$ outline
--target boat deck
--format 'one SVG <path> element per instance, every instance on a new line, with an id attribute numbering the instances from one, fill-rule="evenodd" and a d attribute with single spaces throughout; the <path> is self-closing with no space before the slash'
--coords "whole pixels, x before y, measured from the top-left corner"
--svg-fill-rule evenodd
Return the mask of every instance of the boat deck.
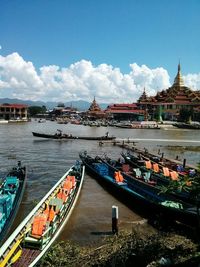
<path id="1" fill-rule="evenodd" d="M 28 267 L 35 258 L 40 254 L 40 250 L 36 250 L 25 248 L 23 248 L 22 256 L 21 256 L 19 260 L 12 265 L 12 266 L 17 267 Z"/>

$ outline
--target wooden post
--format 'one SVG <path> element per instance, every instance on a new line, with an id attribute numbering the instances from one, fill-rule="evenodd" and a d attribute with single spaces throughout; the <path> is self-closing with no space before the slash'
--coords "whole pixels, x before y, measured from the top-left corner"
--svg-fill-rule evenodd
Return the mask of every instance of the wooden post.
<path id="1" fill-rule="evenodd" d="M 112 206 L 112 233 L 114 234 L 118 234 L 118 207 L 116 206 Z"/>
<path id="2" fill-rule="evenodd" d="M 183 168 L 185 168 L 186 164 L 186 159 L 184 159 L 183 162 Z"/>

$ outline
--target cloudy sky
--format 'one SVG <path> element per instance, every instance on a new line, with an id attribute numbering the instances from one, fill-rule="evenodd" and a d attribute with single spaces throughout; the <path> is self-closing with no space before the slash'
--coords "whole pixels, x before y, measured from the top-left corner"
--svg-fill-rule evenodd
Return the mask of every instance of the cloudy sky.
<path id="1" fill-rule="evenodd" d="M 24 99 L 62 102 L 76 100 L 92 101 L 94 95 L 100 103 L 123 103 L 136 101 L 141 94 L 145 86 L 148 95 L 155 95 L 157 91 L 168 88 L 172 84 L 177 71 L 177 66 L 180 59 L 185 84 L 194 90 L 200 90 L 200 55 L 199 51 L 200 43 L 199 27 L 200 23 L 200 0 L 176 0 L 172 1 L 146 0 L 60 0 L 56 1 L 50 0 L 16 0 L 14 1 L 0 1 L 0 98 L 6 97 Z"/>

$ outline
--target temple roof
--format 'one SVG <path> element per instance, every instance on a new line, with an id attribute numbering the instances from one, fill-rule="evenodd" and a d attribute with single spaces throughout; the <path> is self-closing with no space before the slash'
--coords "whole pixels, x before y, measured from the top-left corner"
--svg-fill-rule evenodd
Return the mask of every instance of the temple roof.
<path id="1" fill-rule="evenodd" d="M 174 80 L 174 82 L 173 86 L 181 86 L 179 87 L 184 86 L 183 77 L 182 78 L 180 63 L 178 65 L 178 72 Z"/>
<path id="2" fill-rule="evenodd" d="M 98 112 L 102 110 L 101 109 L 99 105 L 97 103 L 95 99 L 95 96 L 94 99 L 89 108 L 88 111 L 94 112 Z"/>
<path id="3" fill-rule="evenodd" d="M 200 103 L 200 91 L 194 91 L 184 85 L 183 78 L 181 74 L 181 70 L 180 63 L 178 65 L 178 71 L 176 77 L 175 77 L 173 85 L 167 89 L 157 92 L 156 96 L 152 97 L 147 97 L 145 91 L 143 93 L 139 99 L 138 102 L 142 104 L 151 104 L 155 103 L 156 104 L 162 103 L 183 104 L 194 104 L 198 102 Z"/>
<path id="4" fill-rule="evenodd" d="M 148 101 L 148 98 L 144 87 L 144 90 L 142 94 L 138 100 L 139 104 L 140 102 L 144 102 Z"/>

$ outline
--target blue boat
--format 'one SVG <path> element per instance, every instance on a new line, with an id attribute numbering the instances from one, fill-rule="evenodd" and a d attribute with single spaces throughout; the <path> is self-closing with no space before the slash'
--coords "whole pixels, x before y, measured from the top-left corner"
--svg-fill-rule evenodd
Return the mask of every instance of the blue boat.
<path id="1" fill-rule="evenodd" d="M 17 167 L 14 167 L 6 176 L 3 180 L 3 181 L 0 188 L 0 243 L 1 245 L 3 241 L 11 227 L 17 213 L 24 192 L 26 180 L 27 178 L 26 171 L 26 167 L 22 166 L 21 167 L 21 162 L 18 162 L 18 163 Z"/>
<path id="2" fill-rule="evenodd" d="M 84 152 L 79 155 L 83 163 L 86 167 L 86 171 L 93 177 L 98 180 L 98 182 L 107 187 L 110 191 L 114 193 L 117 198 L 122 199 L 130 206 L 137 211 L 139 210 L 142 214 L 148 217 L 150 216 L 155 217 L 161 217 L 165 218 L 171 222 L 177 221 L 194 227 L 198 226 L 198 214 L 197 207 L 191 203 L 185 202 L 167 193 L 162 193 L 154 184 L 150 184 L 142 180 L 119 171 L 114 167 L 107 163 L 99 157 L 92 157 L 86 154 L 88 152 Z"/>
<path id="3" fill-rule="evenodd" d="M 83 183 L 85 171 L 85 167 L 77 161 L 76 164 L 69 169 L 47 193 L 25 218 L 4 243 L 0 249 L 0 266 L 3 267 L 7 266 L 22 267 L 32 267 L 36 265 L 39 266 L 39 261 L 51 246 L 63 229 L 70 217 L 79 197 Z"/>

